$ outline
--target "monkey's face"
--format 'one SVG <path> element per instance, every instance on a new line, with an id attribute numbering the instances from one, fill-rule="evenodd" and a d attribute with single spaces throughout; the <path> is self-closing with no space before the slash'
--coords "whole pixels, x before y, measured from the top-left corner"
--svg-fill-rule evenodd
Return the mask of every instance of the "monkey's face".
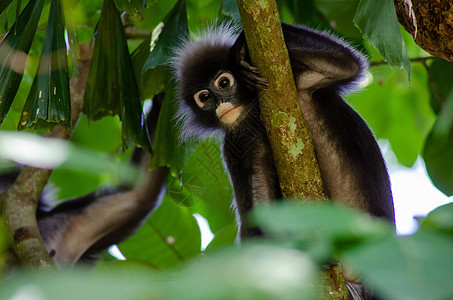
<path id="1" fill-rule="evenodd" d="M 222 127 L 234 126 L 235 122 L 239 121 L 244 109 L 243 105 L 241 104 L 236 96 L 237 92 L 237 83 L 233 74 L 227 71 L 219 71 L 210 81 L 206 88 L 196 91 L 193 96 L 193 100 L 201 111 L 208 111 L 215 115 Z"/>
<path id="2" fill-rule="evenodd" d="M 256 91 L 249 89 L 241 78 L 241 74 L 231 50 L 237 36 L 230 34 L 228 39 L 214 33 L 212 39 L 190 42 L 184 47 L 180 48 L 173 64 L 178 82 L 178 94 L 180 101 L 177 114 L 186 122 L 182 129 L 183 135 L 190 135 L 207 136 L 219 129 L 230 131 L 238 127 L 257 103 Z"/>
<path id="3" fill-rule="evenodd" d="M 215 75 L 208 79 L 204 86 L 200 87 L 193 92 L 191 99 L 187 99 L 192 109 L 197 110 L 196 113 L 200 122 L 210 127 L 212 126 L 219 127 L 229 130 L 235 127 L 246 117 L 250 104 L 248 100 L 248 94 L 236 78 L 233 73 L 227 70 L 219 70 Z"/>

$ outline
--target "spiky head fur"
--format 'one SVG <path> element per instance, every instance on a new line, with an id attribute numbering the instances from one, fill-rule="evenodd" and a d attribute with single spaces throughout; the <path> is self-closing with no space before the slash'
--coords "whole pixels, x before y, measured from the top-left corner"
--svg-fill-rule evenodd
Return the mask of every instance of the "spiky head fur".
<path id="1" fill-rule="evenodd" d="M 181 139 L 185 140 L 193 138 L 198 139 L 203 139 L 221 135 L 222 132 L 218 126 L 215 126 L 217 120 L 211 120 L 212 126 L 210 126 L 210 120 L 199 120 L 197 115 L 192 111 L 198 109 L 193 99 L 193 94 L 199 90 L 205 87 L 206 83 L 220 70 L 230 68 L 229 52 L 237 37 L 237 30 L 230 24 L 227 23 L 216 26 L 211 26 L 200 34 L 198 38 L 192 40 L 188 39 L 183 40 L 180 45 L 174 51 L 174 58 L 171 64 L 173 70 L 173 74 L 178 84 L 177 91 L 178 107 L 177 116 L 178 120 L 181 125 Z"/>

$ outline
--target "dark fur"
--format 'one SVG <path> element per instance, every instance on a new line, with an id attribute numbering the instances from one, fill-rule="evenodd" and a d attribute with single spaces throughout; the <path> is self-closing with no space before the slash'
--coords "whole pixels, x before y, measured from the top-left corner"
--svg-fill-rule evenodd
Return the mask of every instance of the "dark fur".
<path id="1" fill-rule="evenodd" d="M 259 88 L 264 82 L 250 65 L 244 35 L 235 36 L 229 29 L 222 27 L 218 32 L 210 31 L 199 41 L 186 41 L 176 52 L 176 57 L 173 65 L 178 83 L 179 100 L 179 114 L 182 121 L 182 138 L 201 138 L 224 134 L 223 155 L 235 193 L 235 201 L 241 237 L 260 235 L 259 229 L 244 226 L 244 218 L 256 203 L 282 197 L 269 143 L 260 115 L 257 95 Z M 341 98 L 340 93 L 351 91 L 364 76 L 368 64 L 363 56 L 341 40 L 332 36 L 303 27 L 281 24 L 288 49 L 305 121 L 313 141 L 326 191 L 333 200 L 364 210 L 375 216 L 384 218 L 394 223 L 393 203 L 389 179 L 385 164 L 373 134 L 361 117 Z M 231 90 L 230 101 L 233 105 L 242 104 L 246 107 L 244 117 L 231 126 L 222 126 L 215 113 L 215 106 L 211 109 L 201 109 L 196 105 L 193 96 L 197 91 L 211 87 L 211 82 L 223 71 L 231 72 L 236 80 L 236 86 Z"/>

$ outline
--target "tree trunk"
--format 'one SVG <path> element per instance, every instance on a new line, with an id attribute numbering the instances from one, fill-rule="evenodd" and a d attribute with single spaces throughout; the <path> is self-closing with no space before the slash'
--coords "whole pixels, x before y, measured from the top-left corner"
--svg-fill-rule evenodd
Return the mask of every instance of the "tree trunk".
<path id="1" fill-rule="evenodd" d="M 283 37 L 280 20 L 275 1 L 237 0 L 252 63 L 259 69 L 262 76 L 268 79 L 269 85 L 267 89 L 259 94 L 259 99 L 262 117 L 265 124 L 272 149 L 283 196 L 287 198 L 319 199 L 321 201 L 328 201 L 323 189 L 322 180 L 314 151 L 314 147 L 304 121 L 297 93 L 286 46 Z M 328 268 L 323 274 L 323 299 L 348 299 L 348 294 L 340 265 Z"/>

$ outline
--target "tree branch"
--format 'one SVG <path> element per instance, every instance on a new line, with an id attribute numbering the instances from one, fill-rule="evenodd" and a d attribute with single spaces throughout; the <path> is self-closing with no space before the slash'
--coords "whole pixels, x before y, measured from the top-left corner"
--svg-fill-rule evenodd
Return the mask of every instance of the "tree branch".
<path id="1" fill-rule="evenodd" d="M 122 17 L 122 21 L 124 25 L 124 28 L 126 39 L 144 39 L 148 37 L 152 32 L 149 30 L 136 28 L 132 22 L 131 22 L 129 14 L 125 13 Z"/>
<path id="2" fill-rule="evenodd" d="M 48 254 L 40 236 L 36 218 L 36 210 L 39 198 L 50 177 L 52 170 L 45 170 L 25 166 L 14 183 L 4 194 L 0 196 L 0 204 L 2 208 L 2 212 L 7 226 L 12 249 L 22 264 L 36 268 L 48 268 L 54 265 L 53 261 Z M 88 45 L 80 45 L 79 72 L 79 78 L 71 78 L 71 96 L 72 110 L 71 123 L 73 129 L 81 115 L 83 103 L 83 97 L 91 59 L 91 51 Z M 49 136 L 69 139 L 72 133 L 60 126 L 53 129 Z"/>
<path id="3" fill-rule="evenodd" d="M 12 249 L 22 264 L 36 268 L 48 268 L 54 265 L 43 244 L 39 231 L 36 219 L 36 209 L 39 197 L 51 173 L 51 170 L 45 170 L 28 167 L 24 167 L 15 182 L 2 197 L 2 210 L 9 236 L 8 236 Z"/>
<path id="4" fill-rule="evenodd" d="M 293 198 L 327 199 L 323 186 L 318 164 L 314 152 L 314 147 L 304 121 L 297 93 L 286 46 L 283 37 L 280 20 L 275 1 L 237 0 L 252 63 L 260 69 L 260 74 L 268 79 L 269 85 L 265 92 L 260 92 L 259 99 L 262 117 L 265 124 L 272 149 L 282 192 L 284 197 Z M 331 267 L 323 273 L 324 288 L 323 299 L 348 299 L 348 294 L 340 265 Z"/>
<path id="5" fill-rule="evenodd" d="M 427 72 L 429 82 L 434 94 L 436 98 L 438 98 L 442 105 L 445 101 L 444 97 L 442 95 L 439 91 L 435 82 L 433 78 L 431 70 L 428 65 L 426 61 L 433 59 L 437 59 L 438 57 L 433 56 L 429 56 L 427 57 L 419 57 L 410 59 L 411 63 L 417 62 L 422 64 L 426 70 Z M 388 63 L 387 61 L 383 60 L 379 61 L 375 61 L 370 63 L 370 67 L 383 65 L 387 65 Z"/>
<path id="6" fill-rule="evenodd" d="M 411 64 L 412 63 L 415 62 L 419 62 L 423 63 L 427 61 L 428 60 L 438 58 L 434 56 L 429 56 L 427 57 L 419 57 L 410 59 Z M 370 63 L 370 66 L 372 66 L 387 65 L 388 63 L 388 61 L 382 60 L 380 61 L 375 61 Z"/>

